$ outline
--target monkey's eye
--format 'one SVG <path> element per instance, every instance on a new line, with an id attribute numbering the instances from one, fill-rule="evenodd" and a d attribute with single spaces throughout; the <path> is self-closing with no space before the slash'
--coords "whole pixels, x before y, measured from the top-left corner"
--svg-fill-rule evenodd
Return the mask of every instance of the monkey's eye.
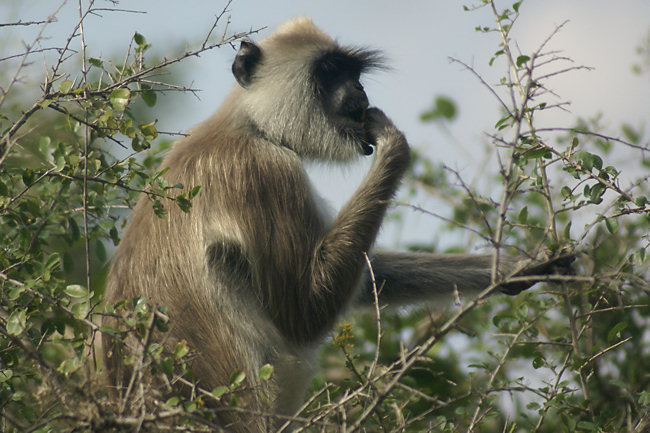
<path id="1" fill-rule="evenodd" d="M 368 143 L 364 142 L 360 145 L 362 146 L 362 151 L 365 156 L 368 156 L 372 154 L 374 150 L 374 148 Z"/>

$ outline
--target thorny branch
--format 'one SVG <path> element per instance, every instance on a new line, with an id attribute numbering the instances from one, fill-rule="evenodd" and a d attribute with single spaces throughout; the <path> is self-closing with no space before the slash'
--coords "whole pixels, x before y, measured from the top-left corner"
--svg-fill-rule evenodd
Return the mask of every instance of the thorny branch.
<path id="1" fill-rule="evenodd" d="M 98 9 L 93 8 L 94 2 L 91 2 L 89 6 L 81 16 L 73 31 L 67 39 L 62 48 L 57 49 L 59 56 L 47 76 L 43 85 L 43 92 L 40 98 L 15 121 L 12 126 L 0 139 L 0 167 L 4 162 L 8 154 L 15 144 L 14 138 L 30 117 L 49 104 L 45 101 L 55 101 L 62 97 L 67 95 L 53 90 L 53 83 L 61 78 L 59 71 L 64 62 L 77 52 L 71 53 L 70 45 L 73 39 L 79 36 L 85 17 L 99 10 L 112 11 L 117 10 L 104 8 Z M 103 95 L 107 96 L 115 89 L 125 87 L 132 83 L 141 81 L 147 77 L 151 76 L 156 72 L 169 66 L 180 62 L 190 57 L 197 57 L 207 51 L 227 45 L 232 45 L 237 41 L 259 31 L 260 29 L 226 35 L 227 27 L 219 41 L 209 44 L 207 42 L 209 37 L 227 14 L 228 3 L 225 8 L 215 18 L 203 45 L 197 49 L 189 50 L 176 57 L 162 60 L 156 64 L 125 77 L 103 88 L 94 91 L 93 95 Z M 43 32 L 48 24 L 54 21 L 56 15 L 66 2 L 63 2 L 44 24 L 33 43 L 29 45 L 8 87 L 1 92 L 0 99 L 0 107 L 10 90 L 15 84 L 19 75 L 25 66 L 27 57 L 32 53 L 34 48 L 42 39 Z M 90 92 L 86 84 L 83 91 Z"/>

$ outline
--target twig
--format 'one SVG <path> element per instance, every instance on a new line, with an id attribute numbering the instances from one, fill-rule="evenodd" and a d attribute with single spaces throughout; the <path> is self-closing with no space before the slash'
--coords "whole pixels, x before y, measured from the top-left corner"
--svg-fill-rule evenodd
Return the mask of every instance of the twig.
<path id="1" fill-rule="evenodd" d="M 48 20 L 38 21 L 26 21 L 18 20 L 20 21 L 9 23 L 0 23 L 0 27 L 19 26 L 28 26 L 44 24 L 48 24 L 53 21 Z"/>
<path id="2" fill-rule="evenodd" d="M 85 268 L 86 288 L 90 293 L 91 289 L 90 239 L 88 225 L 88 172 L 89 142 L 88 111 L 84 109 L 84 132 L 83 136 L 84 154 L 83 161 L 84 165 L 83 170 L 82 193 L 83 221 L 85 260 Z M 78 26 L 79 30 L 81 49 L 81 59 L 83 94 L 85 100 L 88 97 L 84 90 L 88 88 L 87 81 L 86 54 L 86 49 L 84 33 L 84 21 L 86 16 L 92 8 L 94 4 L 94 0 L 90 0 L 87 11 L 83 13 L 82 0 L 78 0 L 78 11 L 80 19 Z M 90 308 L 93 308 L 91 303 Z"/>
<path id="3" fill-rule="evenodd" d="M 368 378 L 373 377 L 378 363 L 382 336 L 381 327 L 381 311 L 376 280 L 370 259 L 364 251 L 364 256 L 369 273 L 372 289 L 376 326 L 377 335 L 375 344 L 376 344 L 373 360 L 370 365 L 367 375 Z"/>
<path id="4" fill-rule="evenodd" d="M 602 350 L 601 350 L 592 356 L 579 367 L 580 371 L 581 370 L 585 368 L 592 362 L 600 357 L 606 353 L 610 351 L 631 340 L 632 338 L 633 337 L 629 337 L 623 340 L 622 340 L 617 343 Z"/>

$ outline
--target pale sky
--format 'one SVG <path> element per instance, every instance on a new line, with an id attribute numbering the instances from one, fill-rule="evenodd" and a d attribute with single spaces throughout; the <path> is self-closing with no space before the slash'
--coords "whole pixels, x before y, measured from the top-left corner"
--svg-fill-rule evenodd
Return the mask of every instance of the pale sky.
<path id="1" fill-rule="evenodd" d="M 366 1 L 342 0 L 307 1 L 285 0 L 264 1 L 234 0 L 230 8 L 232 32 L 267 26 L 257 38 L 261 38 L 282 22 L 295 16 L 311 16 L 316 24 L 344 44 L 384 49 L 392 69 L 372 76 L 364 82 L 372 104 L 382 108 L 404 132 L 412 145 L 461 172 L 469 181 L 480 180 L 483 149 L 487 142 L 485 134 L 500 117 L 496 100 L 471 74 L 449 61 L 452 56 L 472 66 L 491 84 L 495 84 L 505 71 L 503 63 L 488 67 L 489 59 L 498 48 L 498 35 L 476 33 L 473 28 L 493 24 L 490 9 L 466 13 L 461 6 L 471 2 L 421 0 L 404 2 L 381 0 Z M 650 2 L 646 0 L 609 1 L 605 0 L 527 0 L 521 7 L 522 15 L 515 28 L 514 36 L 522 53 L 531 53 L 561 23 L 570 20 L 548 46 L 575 60 L 575 64 L 593 67 L 593 71 L 579 71 L 559 77 L 549 84 L 565 100 L 571 101 L 570 113 L 557 113 L 543 118 L 539 126 L 571 126 L 575 116 L 591 116 L 604 111 L 611 135 L 619 135 L 619 124 L 624 121 L 636 126 L 649 121 L 650 77 L 631 74 L 631 65 L 637 61 L 635 50 L 650 29 Z M 224 5 L 222 1 L 195 0 L 177 1 L 145 0 L 120 0 L 118 8 L 147 12 L 143 14 L 110 12 L 89 18 L 84 28 L 90 56 L 113 57 L 124 52 L 134 32 L 144 34 L 156 53 L 173 55 L 172 48 L 188 46 L 201 40 Z M 235 53 L 229 46 L 207 53 L 185 64 L 188 83 L 201 90 L 200 101 L 189 95 L 179 99 L 174 115 L 160 120 L 159 129 L 182 132 L 206 118 L 215 110 L 235 82 L 229 70 Z M 353 165 L 343 172 L 320 168 L 314 174 L 319 190 L 336 207 L 340 206 L 362 176 L 365 165 Z M 42 19 L 64 1 L 50 0 L 5 0 L 0 6 L 0 22 Z M 453 140 L 434 125 L 420 123 L 418 117 L 440 93 L 457 101 L 460 117 L 449 127 Z M 77 0 L 65 3 L 57 22 L 44 32 L 50 39 L 44 44 L 59 45 L 77 21 Z M 428 240 L 438 222 L 429 217 L 414 216 L 409 224 L 416 228 L 402 233 L 407 240 Z M 3 54 L 20 51 L 19 41 L 33 38 L 35 28 L 10 28 L 13 38 L 7 39 L 8 28 L 0 31 L 5 43 L 0 49 Z M 97 0 L 98 7 L 112 7 L 112 2 Z M 395 237 L 386 235 L 383 242 L 392 243 Z M 496 3 L 510 6 L 513 0 Z"/>

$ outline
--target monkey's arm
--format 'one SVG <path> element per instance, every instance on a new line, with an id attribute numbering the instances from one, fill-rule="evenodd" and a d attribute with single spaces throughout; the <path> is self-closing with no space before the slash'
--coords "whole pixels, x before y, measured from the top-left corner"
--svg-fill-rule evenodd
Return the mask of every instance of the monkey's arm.
<path id="1" fill-rule="evenodd" d="M 378 252 L 371 257 L 371 267 L 381 304 L 393 306 L 408 304 L 430 300 L 448 298 L 455 289 L 462 295 L 476 294 L 489 286 L 491 282 L 492 266 L 492 255 L 408 253 Z M 557 272 L 566 274 L 573 258 L 569 256 L 562 256 L 523 268 L 518 275 L 543 275 Z M 357 300 L 358 304 L 374 303 L 373 284 L 369 268 L 364 278 L 360 296 Z M 501 292 L 513 295 L 535 284 L 535 279 L 529 281 L 508 283 L 498 288 Z M 500 258 L 500 272 L 501 276 L 512 272 L 523 266 L 515 259 L 505 256 Z"/>
<path id="2" fill-rule="evenodd" d="M 369 251 L 374 242 L 388 205 L 410 160 L 410 156 L 408 144 L 402 133 L 397 130 L 383 112 L 376 109 L 368 110 L 367 129 L 368 134 L 376 145 L 376 158 L 368 174 L 360 186 L 339 213 L 328 231 L 319 239 L 314 249 L 309 271 L 310 276 L 308 290 L 300 296 L 301 303 L 295 313 L 310 320 L 298 322 L 302 325 L 292 331 L 294 338 L 302 342 L 309 342 L 321 337 L 324 330 L 328 330 L 339 314 L 356 294 L 357 283 L 365 268 L 365 262 L 362 252 Z"/>

